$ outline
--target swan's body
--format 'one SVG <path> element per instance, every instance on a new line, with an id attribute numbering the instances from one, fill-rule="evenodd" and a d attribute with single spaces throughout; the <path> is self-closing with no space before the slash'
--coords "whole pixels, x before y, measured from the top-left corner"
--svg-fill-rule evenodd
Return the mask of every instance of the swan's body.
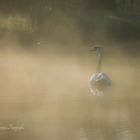
<path id="1" fill-rule="evenodd" d="M 89 85 L 90 87 L 90 91 L 94 94 L 92 95 L 96 95 L 101 96 L 106 94 L 108 90 L 108 89 L 111 85 L 112 82 L 111 81 L 109 77 L 106 73 L 101 72 L 102 61 L 103 59 L 104 52 L 102 48 L 100 47 L 95 47 L 93 51 L 98 51 L 99 53 L 99 61 L 97 69 L 97 72 L 90 77 Z"/>

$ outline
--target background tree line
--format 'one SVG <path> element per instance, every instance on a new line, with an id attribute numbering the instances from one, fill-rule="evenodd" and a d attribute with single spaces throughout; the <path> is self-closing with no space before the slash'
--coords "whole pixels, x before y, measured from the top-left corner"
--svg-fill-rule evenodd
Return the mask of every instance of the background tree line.
<path id="1" fill-rule="evenodd" d="M 61 40 L 66 40 L 66 36 L 70 34 L 74 30 L 80 31 L 83 39 L 89 41 L 96 40 L 92 38 L 95 37 L 100 40 L 97 36 L 101 37 L 102 32 L 102 28 L 106 28 L 110 34 L 116 38 L 121 38 L 129 36 L 129 39 L 132 38 L 137 34 L 139 38 L 140 30 L 139 14 L 140 4 L 139 0 L 1 0 L 0 9 L 0 16 L 6 16 L 27 17 L 27 19 L 21 20 L 17 19 L 12 22 L 20 22 L 16 25 L 20 25 L 24 30 L 20 31 L 18 27 L 18 32 L 20 32 L 20 35 L 18 34 L 25 42 L 29 42 L 26 40 L 34 40 L 34 38 L 41 38 L 43 37 L 49 40 L 50 38 L 55 39 L 59 38 Z M 63 34 L 56 33 L 56 31 L 60 32 L 60 26 L 63 25 Z M 27 25 L 24 25 L 29 29 L 29 33 L 24 29 L 22 21 Z M 107 18 L 111 15 L 119 16 L 117 18 Z M 4 29 L 0 30 L 0 35 L 4 36 L 3 35 L 3 30 Z M 72 27 L 69 28 L 69 26 L 76 26 L 75 29 L 71 29 Z M 10 22 L 7 19 L 2 21 Z M 67 32 L 66 30 L 71 30 L 69 29 L 73 30 Z M 68 36 L 68 40 L 69 38 L 72 36 Z M 31 32 L 31 30 L 34 31 L 35 32 Z M 8 23 L 4 25 L 8 25 Z M 108 25 L 105 27 L 103 26 Z M 14 26 L 9 26 L 12 27 Z M 15 26 L 14 29 L 15 31 Z M 13 28 L 12 31 L 13 33 Z"/>
<path id="2" fill-rule="evenodd" d="M 108 10 L 117 11 L 115 10 L 128 11 L 129 13 L 129 10 L 135 11 L 139 11 L 140 7 L 140 1 L 138 0 L 75 0 L 53 0 L 23 0 L 25 1 L 19 0 L 1 0 L 0 8 L 0 12 L 4 14 L 9 13 L 18 13 L 16 12 L 27 14 L 31 13 L 30 14 L 34 15 L 38 12 L 44 12 L 42 11 L 48 8 L 46 7 L 51 7 L 57 10 L 59 9 L 60 10 L 69 11 L 69 12 L 73 10 L 87 10 L 91 9 L 102 10 Z"/>

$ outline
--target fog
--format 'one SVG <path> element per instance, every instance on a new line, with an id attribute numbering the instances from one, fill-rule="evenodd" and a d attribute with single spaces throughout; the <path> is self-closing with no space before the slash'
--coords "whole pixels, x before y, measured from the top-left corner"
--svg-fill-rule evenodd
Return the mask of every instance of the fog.
<path id="1" fill-rule="evenodd" d="M 27 50 L 22 48 L 16 43 L 10 42 L 12 43 L 2 44 L 3 48 L 0 53 L 0 107 L 1 111 L 0 120 L 0 135 L 1 139 L 11 140 L 14 139 L 34 139 L 36 140 L 41 139 L 60 140 L 72 139 L 74 140 L 83 139 L 87 140 L 92 139 L 110 139 L 122 140 L 127 139 L 134 140 L 139 138 L 139 128 L 140 130 L 139 121 L 139 97 L 140 85 L 139 76 L 140 78 L 139 69 L 139 56 L 133 57 L 121 49 L 121 47 L 116 44 L 109 46 L 103 46 L 105 50 L 105 54 L 102 71 L 108 73 L 113 83 L 110 91 L 107 96 L 100 97 L 94 96 L 91 94 L 88 88 L 88 82 L 91 75 L 96 72 L 96 68 L 98 61 L 98 55 L 89 51 L 91 47 L 85 47 L 81 45 L 68 44 L 73 47 L 71 48 L 55 43 L 49 44 L 44 44 L 38 43 L 39 47 L 36 49 Z M 18 127 L 17 131 L 13 128 L 8 126 L 11 124 Z M 48 46 L 45 49 L 42 45 Z"/>
<path id="2" fill-rule="evenodd" d="M 0 119 L 0 139 L 5 140 L 96 140 L 139 140 L 140 120 L 139 115 L 140 83 L 139 62 L 140 58 L 139 53 L 140 36 L 139 13 L 139 6 L 137 1 L 122 1 L 108 0 L 107 2 L 100 0 L 75 1 L 37 0 L 20 1 L 16 0 L 11 1 L 10 0 L 1 1 L 0 10 L 0 108 L 1 112 Z M 104 48 L 105 52 L 103 63 L 102 71 L 108 74 L 112 81 L 112 85 L 109 92 L 106 96 L 93 96 L 89 89 L 89 80 L 91 75 L 96 72 L 98 61 L 98 55 L 90 50 L 96 45 L 100 45 Z"/>

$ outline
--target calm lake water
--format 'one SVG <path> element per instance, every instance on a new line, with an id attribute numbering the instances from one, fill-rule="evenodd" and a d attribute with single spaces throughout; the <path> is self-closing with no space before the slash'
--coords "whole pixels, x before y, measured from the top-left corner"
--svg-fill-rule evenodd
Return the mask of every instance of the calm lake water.
<path id="1" fill-rule="evenodd" d="M 107 55 L 104 64 L 104 71 L 108 73 L 112 80 L 113 84 L 108 95 L 103 97 L 93 96 L 88 89 L 88 81 L 90 76 L 96 69 L 97 58 L 92 56 L 82 54 L 78 56 L 74 54 L 66 56 L 65 54 L 55 55 L 50 53 L 46 54 L 41 52 L 34 52 L 15 51 L 11 52 L 5 51 L 0 54 L 0 108 L 1 112 L 0 119 L 0 139 L 5 140 L 80 140 L 139 140 L 140 136 L 140 108 L 139 110 L 140 102 L 140 75 L 139 71 L 138 58 L 126 57 L 119 53 L 111 56 Z"/>

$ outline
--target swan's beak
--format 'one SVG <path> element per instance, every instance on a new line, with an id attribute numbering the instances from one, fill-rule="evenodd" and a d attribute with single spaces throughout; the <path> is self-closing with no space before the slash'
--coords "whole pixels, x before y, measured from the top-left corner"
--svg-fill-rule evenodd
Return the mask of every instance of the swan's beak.
<path id="1" fill-rule="evenodd" d="M 98 50 L 98 47 L 94 47 L 94 48 L 89 51 L 92 51 L 94 52 Z"/>

